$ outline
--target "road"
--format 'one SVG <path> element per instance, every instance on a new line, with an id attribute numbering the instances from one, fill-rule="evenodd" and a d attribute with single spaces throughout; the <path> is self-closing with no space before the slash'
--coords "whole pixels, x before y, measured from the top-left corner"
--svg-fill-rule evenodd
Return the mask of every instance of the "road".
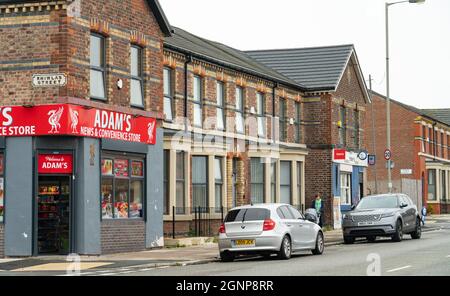
<path id="1" fill-rule="evenodd" d="M 439 230 L 424 233 L 421 240 L 412 240 L 407 234 L 401 243 L 395 243 L 388 239 L 381 239 L 374 243 L 369 243 L 361 240 L 353 245 L 339 245 L 327 247 L 323 256 L 314 256 L 309 253 L 295 255 L 292 259 L 287 261 L 279 260 L 275 257 L 267 260 L 259 257 L 241 259 L 231 263 L 224 263 L 218 262 L 200 265 L 178 266 L 155 268 L 140 266 L 124 266 L 115 268 L 103 267 L 81 272 L 81 276 L 312 276 L 361 276 L 372 275 L 395 276 L 450 276 L 450 220 L 444 220 L 434 224 Z M 67 275 L 61 272 L 30 272 L 26 273 L 2 271 L 0 275 L 44 275 L 48 276 L 57 275 Z"/>
<path id="2" fill-rule="evenodd" d="M 402 243 L 394 243 L 389 240 L 381 240 L 374 243 L 360 242 L 353 245 L 343 245 L 328 247 L 322 256 L 313 256 L 308 253 L 296 256 L 288 261 L 282 261 L 275 258 L 267 260 L 260 258 L 254 258 L 228 263 L 213 263 L 209 264 L 149 270 L 125 274 L 135 276 L 212 276 L 319 276 L 366 276 L 368 268 L 371 275 L 396 276 L 410 276 L 414 275 L 431 276 L 450 276 L 450 227 L 439 231 L 424 233 L 421 240 L 413 240 L 407 237 Z"/>

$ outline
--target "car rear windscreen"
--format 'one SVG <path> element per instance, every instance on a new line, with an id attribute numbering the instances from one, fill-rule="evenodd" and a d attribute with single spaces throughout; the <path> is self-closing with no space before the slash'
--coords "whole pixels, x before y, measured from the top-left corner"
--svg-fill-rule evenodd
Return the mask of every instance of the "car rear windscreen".
<path id="1" fill-rule="evenodd" d="M 253 208 L 249 209 L 242 209 L 234 210 L 230 211 L 226 217 L 225 222 L 236 222 L 257 221 L 263 221 L 267 219 L 270 219 L 270 212 L 268 209 L 256 208 Z"/>

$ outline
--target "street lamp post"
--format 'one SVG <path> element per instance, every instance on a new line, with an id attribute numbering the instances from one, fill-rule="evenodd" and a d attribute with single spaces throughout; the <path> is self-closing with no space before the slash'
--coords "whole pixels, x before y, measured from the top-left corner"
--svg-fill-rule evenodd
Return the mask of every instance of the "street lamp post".
<path id="1" fill-rule="evenodd" d="M 386 112 L 387 120 L 387 149 L 391 152 L 391 126 L 390 93 L 390 66 L 389 43 L 389 7 L 396 4 L 405 3 L 413 3 L 420 4 L 425 2 L 425 0 L 408 0 L 406 1 L 402 1 L 390 3 L 386 3 L 385 7 L 386 21 L 386 89 L 387 87 L 386 96 L 387 96 L 386 101 L 387 108 Z M 392 168 L 391 159 L 389 159 L 387 164 L 388 168 L 388 187 L 389 193 L 392 193 L 393 186 L 392 181 Z"/>

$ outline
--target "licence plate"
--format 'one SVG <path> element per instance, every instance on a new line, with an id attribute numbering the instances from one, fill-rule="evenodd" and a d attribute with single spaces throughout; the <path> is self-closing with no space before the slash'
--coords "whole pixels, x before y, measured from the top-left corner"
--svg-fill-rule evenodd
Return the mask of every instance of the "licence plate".
<path id="1" fill-rule="evenodd" d="M 358 226 L 369 226 L 374 225 L 374 222 L 360 222 L 359 221 Z"/>
<path id="2" fill-rule="evenodd" d="M 238 247 L 251 247 L 255 246 L 255 240 L 250 240 L 242 239 L 240 240 L 236 240 L 234 241 L 234 245 Z"/>

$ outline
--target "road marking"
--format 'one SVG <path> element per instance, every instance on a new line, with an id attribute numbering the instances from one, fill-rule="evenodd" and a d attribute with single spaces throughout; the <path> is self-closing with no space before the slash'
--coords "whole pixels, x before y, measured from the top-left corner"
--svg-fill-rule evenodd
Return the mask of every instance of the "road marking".
<path id="1" fill-rule="evenodd" d="M 98 276 L 109 276 L 116 275 L 119 273 L 115 273 L 114 272 L 110 273 L 106 273 L 98 274 Z"/>
<path id="2" fill-rule="evenodd" d="M 153 270 L 156 268 L 147 268 L 138 270 L 140 272 L 144 272 Z"/>
<path id="3" fill-rule="evenodd" d="M 119 274 L 127 274 L 135 272 L 136 271 L 130 271 L 132 270 L 128 271 L 119 272 Z"/>
<path id="4" fill-rule="evenodd" d="M 394 269 L 388 270 L 387 273 L 397 272 L 398 271 L 406 269 L 413 267 L 409 265 L 407 266 L 406 266 Z"/>

